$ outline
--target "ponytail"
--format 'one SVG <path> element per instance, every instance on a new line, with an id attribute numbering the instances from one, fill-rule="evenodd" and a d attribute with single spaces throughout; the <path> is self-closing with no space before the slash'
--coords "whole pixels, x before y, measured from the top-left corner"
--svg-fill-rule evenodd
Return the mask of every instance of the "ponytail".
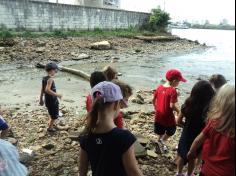
<path id="1" fill-rule="evenodd" d="M 111 104 L 109 103 L 104 103 L 104 101 L 103 97 L 102 97 L 98 95 L 95 100 L 92 106 L 92 108 L 90 112 L 88 113 L 87 118 L 87 125 L 83 133 L 81 134 L 85 136 L 88 135 L 90 135 L 96 127 L 97 125 L 99 113 L 100 113 L 104 112 L 107 106 Z"/>

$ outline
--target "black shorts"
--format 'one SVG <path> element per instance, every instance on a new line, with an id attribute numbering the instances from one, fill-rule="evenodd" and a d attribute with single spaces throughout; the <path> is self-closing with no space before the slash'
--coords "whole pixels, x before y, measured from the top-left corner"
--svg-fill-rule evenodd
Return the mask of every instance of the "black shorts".
<path id="1" fill-rule="evenodd" d="M 54 120 L 59 118 L 59 104 L 55 104 L 53 105 L 47 106 L 48 112 L 52 120 L 53 118 Z"/>
<path id="2" fill-rule="evenodd" d="M 175 133 L 177 128 L 175 127 L 177 126 L 168 127 L 164 127 L 164 126 L 157 123 L 155 123 L 154 128 L 154 132 L 159 135 L 162 135 L 167 134 L 169 136 L 173 136 Z"/>

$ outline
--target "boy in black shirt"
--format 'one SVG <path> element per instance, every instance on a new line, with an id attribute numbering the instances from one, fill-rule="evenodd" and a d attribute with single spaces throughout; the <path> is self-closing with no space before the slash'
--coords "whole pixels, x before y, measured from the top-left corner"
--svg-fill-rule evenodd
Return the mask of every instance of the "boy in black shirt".
<path id="1" fill-rule="evenodd" d="M 40 105 L 43 106 L 45 102 L 45 104 L 48 110 L 50 117 L 49 126 L 47 130 L 49 131 L 47 132 L 55 132 L 56 130 L 54 127 L 55 120 L 58 119 L 59 115 L 59 103 L 58 98 L 61 99 L 62 97 L 62 95 L 57 93 L 55 83 L 53 79 L 58 71 L 58 67 L 56 63 L 52 62 L 46 65 L 45 69 L 47 73 L 47 76 L 43 77 L 42 83 L 42 87 L 40 97 Z M 44 101 L 43 99 L 44 96 Z"/>

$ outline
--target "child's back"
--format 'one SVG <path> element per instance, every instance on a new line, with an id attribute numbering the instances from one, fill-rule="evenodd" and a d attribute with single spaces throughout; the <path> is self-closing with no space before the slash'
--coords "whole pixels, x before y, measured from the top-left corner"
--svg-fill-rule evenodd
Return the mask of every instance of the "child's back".
<path id="1" fill-rule="evenodd" d="M 160 124 L 167 127 L 172 126 L 173 126 L 176 124 L 174 115 L 173 110 L 170 106 L 170 103 L 176 103 L 177 101 L 177 92 L 175 88 L 173 87 L 166 87 L 162 85 L 158 87 L 155 93 L 155 104 L 156 116 L 155 121 Z"/>
<path id="2" fill-rule="evenodd" d="M 123 164 L 122 157 L 125 152 L 133 145 L 136 140 L 136 138 L 128 131 L 117 128 L 114 128 L 113 130 L 107 133 L 103 134 L 94 134 L 96 133 L 91 134 L 87 137 L 82 138 L 81 143 L 81 148 L 87 152 L 88 156 L 93 172 L 100 176 L 126 176 L 126 172 Z"/>
<path id="3" fill-rule="evenodd" d="M 92 108 L 88 115 L 88 122 L 84 132 L 81 136 L 80 141 L 81 148 L 80 153 L 80 176 L 87 176 L 89 164 L 91 165 L 93 176 L 125 176 L 130 175 L 141 176 L 142 174 L 138 167 L 136 159 L 135 160 L 134 145 L 136 138 L 130 132 L 122 129 L 117 128 L 114 123 L 114 119 L 120 111 L 120 105 L 124 100 L 120 87 L 110 82 L 102 82 L 97 85 L 93 88 L 91 93 L 93 102 Z"/>
<path id="4" fill-rule="evenodd" d="M 221 133 L 215 130 L 214 124 L 218 122 L 210 122 L 207 126 L 203 131 L 203 133 L 207 139 L 206 140 L 203 147 L 204 154 L 203 157 L 204 163 L 205 163 L 202 171 L 203 173 L 207 173 L 211 176 L 234 176 L 235 174 L 235 137 L 229 137 L 227 134 Z"/>

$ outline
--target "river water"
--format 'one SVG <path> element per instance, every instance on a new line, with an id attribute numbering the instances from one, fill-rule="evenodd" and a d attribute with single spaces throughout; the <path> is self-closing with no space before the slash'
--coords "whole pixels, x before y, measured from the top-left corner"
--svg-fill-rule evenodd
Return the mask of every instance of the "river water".
<path id="1" fill-rule="evenodd" d="M 113 64 L 123 75 L 122 79 L 132 84 L 138 89 L 146 89 L 155 88 L 165 76 L 166 71 L 171 68 L 175 68 L 180 69 L 188 80 L 187 87 L 191 87 L 195 83 L 198 78 L 204 78 L 206 79 L 213 74 L 224 74 L 231 84 L 235 84 L 235 31 L 211 30 L 187 29 L 186 30 L 180 29 L 176 29 L 172 31 L 172 33 L 181 37 L 186 38 L 192 40 L 198 40 L 200 43 L 204 43 L 212 47 L 206 50 L 194 51 L 189 54 L 173 56 L 161 57 L 156 53 L 152 55 L 144 56 L 141 58 L 138 56 L 134 56 L 130 58 L 126 59 L 122 59 L 119 63 Z M 99 70 L 101 68 L 106 64 L 99 63 L 101 64 L 94 63 L 96 64 L 73 66 L 76 68 L 81 68 L 85 70 L 91 72 L 96 66 Z M 184 88 L 185 86 L 181 86 Z"/>
<path id="2" fill-rule="evenodd" d="M 187 30 L 172 30 L 173 34 L 179 35 L 181 37 L 199 41 L 213 47 L 209 48 L 211 49 L 195 51 L 185 55 L 169 56 L 162 57 L 157 53 L 150 55 L 134 55 L 128 58 L 127 56 L 121 57 L 120 61 L 113 65 L 124 75 L 120 78 L 130 84 L 137 90 L 142 89 L 155 89 L 157 86 L 165 76 L 166 71 L 171 68 L 176 68 L 180 69 L 188 80 L 188 83 L 180 85 L 183 93 L 182 97 L 185 97 L 187 92 L 189 92 L 199 77 L 202 78 L 207 79 L 210 75 L 218 73 L 225 75 L 231 84 L 235 84 L 235 31 L 203 30 L 185 29 Z M 36 101 L 39 95 L 41 84 L 41 78 L 46 73 L 42 70 L 27 67 L 19 69 L 15 69 L 15 66 L 0 66 L 0 70 L 1 74 L 0 79 L 0 105 L 16 105 L 16 106 L 28 104 L 37 105 Z M 59 91 L 63 93 L 65 98 L 63 102 L 67 105 L 75 107 L 80 107 L 84 105 L 85 96 L 89 91 L 89 84 L 77 77 L 66 73 L 59 73 L 57 80 L 56 79 Z M 93 64 L 85 64 L 73 65 L 72 67 L 81 69 L 89 73 L 95 70 L 100 69 L 108 63 L 95 63 Z"/>

